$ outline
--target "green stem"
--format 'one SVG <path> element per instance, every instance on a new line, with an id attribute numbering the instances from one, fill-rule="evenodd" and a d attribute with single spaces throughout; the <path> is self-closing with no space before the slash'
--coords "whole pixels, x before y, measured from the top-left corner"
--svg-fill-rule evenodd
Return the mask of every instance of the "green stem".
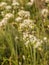
<path id="1" fill-rule="evenodd" d="M 36 49 L 34 47 L 34 65 L 36 65 Z"/>

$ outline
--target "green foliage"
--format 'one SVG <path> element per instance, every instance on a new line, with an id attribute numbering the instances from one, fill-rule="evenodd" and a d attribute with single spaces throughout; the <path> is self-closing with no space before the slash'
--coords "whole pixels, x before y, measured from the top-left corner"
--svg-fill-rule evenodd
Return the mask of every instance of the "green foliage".
<path id="1" fill-rule="evenodd" d="M 13 6 L 12 4 L 12 0 L 0 0 L 0 3 L 2 2 L 6 2 L 3 4 L 7 3 L 7 5 L 5 5 L 5 7 L 1 4 L 0 5 L 0 65 L 49 65 L 49 13 L 47 15 L 47 11 L 46 13 L 46 17 L 41 13 L 42 9 L 39 8 L 35 2 L 30 5 L 30 4 L 28 5 L 27 3 L 31 1 L 27 0 L 18 0 L 18 3 L 17 1 L 15 6 L 15 2 Z M 46 4 L 44 1 L 45 5 L 44 6 L 48 9 L 48 13 L 49 12 L 49 8 L 48 4 L 49 4 L 48 2 L 46 6 Z M 6 9 L 6 6 L 10 6 L 9 9 Z"/>

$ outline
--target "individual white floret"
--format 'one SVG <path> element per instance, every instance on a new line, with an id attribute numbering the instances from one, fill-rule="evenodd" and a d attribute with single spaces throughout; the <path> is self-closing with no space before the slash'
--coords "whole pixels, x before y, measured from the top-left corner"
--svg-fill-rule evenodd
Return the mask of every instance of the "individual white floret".
<path id="1" fill-rule="evenodd" d="M 47 37 L 44 37 L 43 40 L 46 41 L 47 41 Z"/>

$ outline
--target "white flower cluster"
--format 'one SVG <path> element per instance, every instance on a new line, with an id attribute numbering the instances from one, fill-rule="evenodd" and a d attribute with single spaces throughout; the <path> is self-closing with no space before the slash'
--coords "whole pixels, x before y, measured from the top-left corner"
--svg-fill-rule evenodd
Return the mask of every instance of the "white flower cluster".
<path id="1" fill-rule="evenodd" d="M 47 17 L 48 13 L 48 9 L 42 9 L 41 13 L 43 17 Z"/>
<path id="2" fill-rule="evenodd" d="M 29 0 L 31 1 L 27 3 L 28 6 L 32 6 L 34 2 L 34 0 Z"/>
<path id="3" fill-rule="evenodd" d="M 7 10 L 11 10 L 12 7 L 9 5 L 8 5 L 4 8 Z"/>
<path id="4" fill-rule="evenodd" d="M 19 8 L 19 4 L 20 6 L 19 2 L 15 1 L 17 2 L 14 2 L 12 3 L 13 9 L 17 10 L 15 9 Z"/>
<path id="5" fill-rule="evenodd" d="M 4 7 L 8 4 L 6 2 L 0 2 L 0 7 Z"/>
<path id="6" fill-rule="evenodd" d="M 18 13 L 18 14 L 20 17 L 29 18 L 30 16 L 30 12 L 28 11 L 20 10 Z"/>
<path id="7" fill-rule="evenodd" d="M 33 48 L 38 48 L 43 42 L 43 41 L 39 39 L 35 36 L 31 35 L 29 35 L 29 37 L 27 38 L 29 38 L 25 43 L 26 47 L 28 47 L 28 44 L 30 43 L 35 47 Z"/>
<path id="8" fill-rule="evenodd" d="M 21 22 L 23 18 L 22 17 L 18 17 L 14 20 L 17 22 Z"/>
<path id="9" fill-rule="evenodd" d="M 12 18 L 15 16 L 11 13 L 7 13 L 5 16 L 5 18 L 9 18 L 7 19 Z"/>
<path id="10" fill-rule="evenodd" d="M 23 21 L 20 25 L 20 29 L 22 29 L 27 28 L 25 29 L 30 28 L 30 30 L 33 26 L 33 24 L 32 20 L 28 19 L 27 19 L 23 20 Z"/>
<path id="11" fill-rule="evenodd" d="M 7 22 L 7 18 L 3 18 L 1 22 L 0 23 L 0 27 L 6 24 Z"/>
<path id="12" fill-rule="evenodd" d="M 12 5 L 15 6 L 19 6 L 19 3 L 17 2 L 13 2 Z"/>
<path id="13" fill-rule="evenodd" d="M 18 17 L 16 17 L 15 21 L 19 23 L 19 28 L 18 26 L 19 31 L 23 31 L 25 29 L 32 29 L 32 28 L 34 24 L 33 20 L 30 19 L 30 12 L 29 11 L 21 10 L 18 12 Z"/>
<path id="14" fill-rule="evenodd" d="M 18 13 L 18 17 L 16 17 L 15 21 L 17 22 L 21 22 L 26 19 L 29 19 L 30 17 L 30 12 L 28 11 L 20 10 Z M 22 23 L 22 25 L 23 25 L 23 24 Z M 24 23 L 24 25 L 25 25 L 25 24 Z"/>
<path id="15" fill-rule="evenodd" d="M 7 13 L 4 18 L 0 21 L 0 26 L 2 26 L 6 24 L 7 24 L 7 23 L 9 19 L 14 17 L 14 15 L 10 13 Z"/>

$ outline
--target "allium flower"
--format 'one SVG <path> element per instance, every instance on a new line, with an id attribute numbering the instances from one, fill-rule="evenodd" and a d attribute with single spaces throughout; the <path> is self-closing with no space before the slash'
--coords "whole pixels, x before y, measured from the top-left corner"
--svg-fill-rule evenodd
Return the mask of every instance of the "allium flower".
<path id="1" fill-rule="evenodd" d="M 12 7 L 9 5 L 5 7 L 6 10 L 10 10 Z"/>
<path id="2" fill-rule="evenodd" d="M 31 35 L 29 35 L 29 40 L 31 43 L 32 45 L 33 43 L 34 48 L 36 48 L 40 46 L 43 42 L 43 41 L 39 39 L 35 36 Z"/>
<path id="3" fill-rule="evenodd" d="M 29 2 L 25 5 L 32 6 L 33 3 L 31 2 Z"/>
<path id="4" fill-rule="evenodd" d="M 7 22 L 7 18 L 3 18 L 1 22 L 0 21 L 0 26 L 2 26 L 6 24 Z"/>
<path id="5" fill-rule="evenodd" d="M 30 17 L 30 12 L 28 11 L 20 10 L 18 13 L 19 16 L 22 17 L 26 17 L 24 18 L 29 17 Z"/>
<path id="6" fill-rule="evenodd" d="M 34 2 L 34 0 L 30 0 L 30 2 L 29 2 L 25 5 L 32 6 Z"/>
<path id="7" fill-rule="evenodd" d="M 5 2 L 0 2 L 0 7 L 3 7 L 7 5 L 7 3 Z"/>
<path id="8" fill-rule="evenodd" d="M 5 18 L 9 18 L 7 19 L 12 18 L 15 16 L 11 13 L 7 13 L 5 16 Z"/>
<path id="9" fill-rule="evenodd" d="M 13 2 L 12 5 L 14 10 L 15 10 L 20 7 L 18 6 L 20 5 L 19 2 Z"/>
<path id="10" fill-rule="evenodd" d="M 22 18 L 20 17 L 18 17 L 14 20 L 17 22 L 23 21 L 22 20 Z"/>
<path id="11" fill-rule="evenodd" d="M 47 17 L 48 13 L 48 9 L 42 9 L 41 13 L 43 17 Z"/>
<path id="12" fill-rule="evenodd" d="M 13 2 L 12 5 L 15 6 L 19 6 L 19 3 L 17 2 Z"/>
<path id="13" fill-rule="evenodd" d="M 37 39 L 37 41 L 35 45 L 34 44 L 34 48 L 38 48 L 42 43 L 44 41 L 40 40 Z"/>
<path id="14" fill-rule="evenodd" d="M 22 22 L 26 25 L 30 25 L 32 22 L 32 20 L 28 19 L 26 19 Z"/>
<path id="15" fill-rule="evenodd" d="M 29 38 L 30 38 L 30 41 L 33 45 L 37 40 L 37 38 L 36 37 L 32 35 L 32 36 L 30 34 Z M 31 36 L 31 37 L 30 37 L 30 36 Z"/>
<path id="16" fill-rule="evenodd" d="M 30 27 L 28 28 L 32 28 L 32 23 L 33 25 L 32 20 L 28 19 L 24 19 L 22 23 L 20 25 L 21 30 L 22 29 Z"/>
<path id="17" fill-rule="evenodd" d="M 7 3 L 5 2 L 0 2 L 0 9 L 3 10 L 7 5 Z"/>

